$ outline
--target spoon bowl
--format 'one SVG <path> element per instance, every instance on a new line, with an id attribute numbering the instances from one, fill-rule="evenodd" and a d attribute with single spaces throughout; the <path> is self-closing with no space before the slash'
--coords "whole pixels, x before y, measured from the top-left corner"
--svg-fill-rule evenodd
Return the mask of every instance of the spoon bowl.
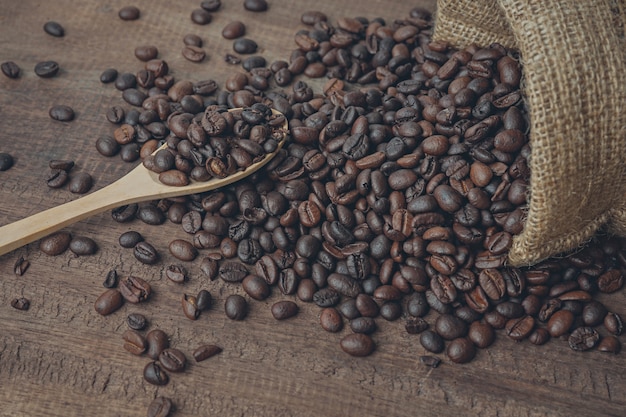
<path id="1" fill-rule="evenodd" d="M 244 169 L 222 178 L 212 178 L 207 181 L 192 181 L 186 186 L 173 186 L 160 183 L 158 174 L 147 169 L 141 164 L 121 178 L 97 191 L 72 201 L 49 209 L 7 225 L 0 227 L 0 256 L 52 233 L 74 223 L 110 209 L 133 203 L 200 193 L 224 187 L 252 175 L 272 160 L 277 154 L 284 144 L 288 135 L 288 123 L 286 117 L 283 124 L 279 129 L 281 133 L 276 150 L 266 154 L 263 158 Z M 283 114 L 272 109 L 274 116 Z M 242 109 L 229 109 L 229 112 L 236 112 Z M 154 152 L 166 148 L 166 143 Z"/>

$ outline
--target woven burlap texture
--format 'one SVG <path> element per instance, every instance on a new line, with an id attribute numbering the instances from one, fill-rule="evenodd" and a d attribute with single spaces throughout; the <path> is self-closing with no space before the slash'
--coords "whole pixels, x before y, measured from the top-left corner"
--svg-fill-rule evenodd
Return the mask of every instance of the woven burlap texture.
<path id="1" fill-rule="evenodd" d="M 470 44 L 487 45 L 494 42 L 519 49 L 524 72 L 523 89 L 530 116 L 531 174 L 528 212 L 523 232 L 515 238 L 509 254 L 509 264 L 516 266 L 530 265 L 552 256 L 576 249 L 585 243 L 604 225 L 607 232 L 626 236 L 626 56 L 624 36 L 625 6 L 622 0 L 439 0 L 437 10 L 434 40 L 449 42 L 459 48 Z"/>

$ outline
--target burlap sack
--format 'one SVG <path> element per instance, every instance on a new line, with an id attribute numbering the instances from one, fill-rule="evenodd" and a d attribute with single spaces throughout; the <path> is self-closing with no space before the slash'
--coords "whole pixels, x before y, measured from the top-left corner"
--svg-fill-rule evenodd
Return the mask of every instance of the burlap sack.
<path id="1" fill-rule="evenodd" d="M 599 228 L 606 226 L 606 232 L 626 236 L 626 53 L 624 33 L 626 5 L 624 0 L 438 0 L 434 38 L 461 47 L 474 43 L 485 46 L 495 42 L 520 50 L 524 74 L 523 89 L 530 114 L 531 178 L 528 213 L 523 233 L 515 238 L 509 257 L 510 265 L 529 265 L 554 255 L 577 248 L 590 239 Z"/>

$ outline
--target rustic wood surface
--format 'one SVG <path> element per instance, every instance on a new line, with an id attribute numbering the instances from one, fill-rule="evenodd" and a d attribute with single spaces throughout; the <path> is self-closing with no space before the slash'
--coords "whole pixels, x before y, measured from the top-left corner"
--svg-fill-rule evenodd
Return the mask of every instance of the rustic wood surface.
<path id="1" fill-rule="evenodd" d="M 368 358 L 352 358 L 341 351 L 338 344 L 343 334 L 327 334 L 318 324 L 319 307 L 299 302 L 301 314 L 283 323 L 273 319 L 268 307 L 282 296 L 275 294 L 264 302 L 252 302 L 249 318 L 242 322 L 229 321 L 223 313 L 223 301 L 230 293 L 243 293 L 240 287 L 209 281 L 200 273 L 198 260 L 187 265 L 192 279 L 180 287 L 163 277 L 163 268 L 174 260 L 166 251 L 172 237 L 183 233 L 178 225 L 149 226 L 137 221 L 119 225 L 106 212 L 66 228 L 73 234 L 93 237 L 101 248 L 95 256 L 77 258 L 68 252 L 53 258 L 40 253 L 36 242 L 0 257 L 0 416 L 142 416 L 153 397 L 161 395 L 174 399 L 176 416 L 357 416 L 462 415 L 537 416 L 624 415 L 626 408 L 625 356 L 596 352 L 574 353 L 563 340 L 553 340 L 541 347 L 511 341 L 499 332 L 495 346 L 480 352 L 471 364 L 455 365 L 446 360 L 437 370 L 420 365 L 419 356 L 425 353 L 417 338 L 406 333 L 401 321 L 390 323 L 378 320 L 380 329 L 374 336 L 378 350 Z M 103 118 L 106 108 L 123 102 L 117 89 L 99 82 L 99 74 L 108 66 L 133 73 L 142 67 L 132 52 L 140 44 L 155 44 L 177 78 L 223 80 L 234 70 L 221 60 L 232 44 L 219 36 L 223 25 L 238 18 L 246 23 L 249 36 L 257 39 L 268 61 L 289 56 L 302 12 L 314 6 L 334 19 L 343 16 L 403 18 L 416 3 L 434 9 L 434 1 L 394 2 L 379 0 L 355 1 L 319 0 L 313 3 L 270 0 L 271 11 L 259 14 L 243 11 L 242 1 L 226 1 L 209 26 L 192 25 L 189 15 L 200 1 L 137 0 L 133 3 L 143 11 L 140 20 L 126 23 L 117 17 L 117 10 L 130 3 L 119 0 L 94 2 L 72 1 L 0 0 L 0 61 L 14 60 L 22 69 L 22 76 L 15 81 L 0 75 L 0 152 L 9 152 L 17 159 L 13 168 L 0 174 L 0 226 L 78 197 L 64 189 L 50 190 L 42 179 L 50 159 L 75 159 L 75 171 L 89 172 L 95 179 L 94 191 L 112 182 L 136 165 L 100 156 L 93 146 L 99 135 L 112 133 L 112 126 Z M 141 376 L 147 357 L 135 357 L 123 349 L 121 335 L 126 328 L 125 317 L 129 312 L 141 312 L 150 319 L 150 328 L 160 328 L 171 336 L 171 345 L 189 354 L 200 344 L 213 343 L 224 347 L 223 353 L 197 365 L 192 360 L 185 373 L 172 375 L 170 383 L 163 387 L 150 386 Z M 93 307 L 107 272 L 114 268 L 124 274 L 131 273 L 151 281 L 155 296 L 145 305 L 128 305 L 109 317 L 98 316 Z M 116 242 L 121 233 L 131 229 L 140 231 L 163 255 L 159 266 L 144 266 Z M 193 293 L 207 287 L 216 299 L 214 308 L 192 323 L 182 315 L 179 301 L 183 293 Z M 180 54 L 184 34 L 195 33 L 203 37 L 210 59 L 198 65 L 185 61 Z M 54 104 L 67 104 L 77 111 L 76 119 L 68 124 L 50 120 L 47 109 Z M 40 79 L 32 72 L 37 61 L 58 60 L 62 71 L 53 79 Z M 610 309 L 626 316 L 625 291 L 602 298 Z M 65 26 L 65 38 L 55 38 L 45 34 L 41 26 L 50 19 Z M 13 264 L 21 255 L 32 263 L 24 276 L 13 275 Z M 10 308 L 11 299 L 21 296 L 32 300 L 28 312 Z"/>

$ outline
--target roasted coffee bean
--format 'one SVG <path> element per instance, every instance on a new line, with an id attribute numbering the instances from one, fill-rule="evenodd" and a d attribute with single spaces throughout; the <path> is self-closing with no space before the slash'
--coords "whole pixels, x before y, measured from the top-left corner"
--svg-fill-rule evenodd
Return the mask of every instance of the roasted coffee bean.
<path id="1" fill-rule="evenodd" d="M 136 20 L 140 17 L 140 9 L 134 6 L 124 6 L 126 7 L 122 7 L 118 12 L 118 15 L 120 19 L 127 21 L 131 21 Z"/>
<path id="2" fill-rule="evenodd" d="M 88 192 L 91 188 L 93 184 L 93 179 L 90 174 L 84 172 L 80 172 L 71 176 L 69 180 L 68 187 L 69 191 L 76 194 L 84 194 Z"/>
<path id="3" fill-rule="evenodd" d="M 126 322 L 129 328 L 138 331 L 144 330 L 148 324 L 147 320 L 145 316 L 139 313 L 132 313 L 127 316 Z"/>
<path id="4" fill-rule="evenodd" d="M 2 72 L 5 76 L 9 78 L 14 79 L 18 78 L 20 74 L 20 68 L 15 62 L 11 61 L 4 61 L 0 66 L 0 68 Z"/>
<path id="5" fill-rule="evenodd" d="M 197 305 L 197 300 L 195 296 L 191 296 L 186 294 L 184 294 L 182 298 L 182 309 L 184 314 L 188 319 L 193 320 L 197 320 L 199 317 L 201 312 Z"/>
<path id="6" fill-rule="evenodd" d="M 169 339 L 166 333 L 159 329 L 154 329 L 147 333 L 146 336 L 147 349 L 146 352 L 147 356 L 154 360 L 158 359 L 161 352 L 169 347 Z"/>
<path id="7" fill-rule="evenodd" d="M 350 326 L 351 330 L 355 333 L 371 334 L 378 328 L 374 319 L 370 317 L 358 317 L 350 321 Z"/>
<path id="8" fill-rule="evenodd" d="M 39 247 L 42 252 L 50 256 L 56 256 L 61 254 L 66 251 L 69 247 L 72 237 L 70 233 L 61 231 L 49 235 L 46 237 L 40 240 Z"/>
<path id="9" fill-rule="evenodd" d="M 78 236 L 72 238 L 69 245 L 69 249 L 77 256 L 83 256 L 92 255 L 96 253 L 98 249 L 98 246 L 94 240 L 90 238 L 82 236 Z"/>
<path id="10" fill-rule="evenodd" d="M 192 243 L 182 239 L 175 239 L 170 242 L 168 247 L 171 254 L 178 259 L 182 261 L 192 261 L 196 258 L 198 254 L 198 250 L 194 247 Z"/>
<path id="11" fill-rule="evenodd" d="M 262 12 L 267 10 L 268 8 L 268 4 L 266 0 L 244 0 L 243 4 L 245 9 L 249 11 L 256 12 Z"/>
<path id="12" fill-rule="evenodd" d="M 608 312 L 607 308 L 601 303 L 597 301 L 591 301 L 585 305 L 582 312 L 582 319 L 585 326 L 593 327 L 603 323 L 604 320 Z"/>
<path id="13" fill-rule="evenodd" d="M 515 340 L 522 340 L 527 337 L 531 333 L 534 328 L 535 324 L 533 317 L 527 315 L 520 318 L 512 319 L 508 320 L 506 324 L 506 334 L 510 337 Z"/>
<path id="14" fill-rule="evenodd" d="M 21 256 L 15 261 L 13 269 L 14 273 L 18 276 L 22 276 L 30 266 L 30 262 L 27 260 L 22 256 Z"/>
<path id="15" fill-rule="evenodd" d="M 332 307 L 328 307 L 321 310 L 320 316 L 320 321 L 321 327 L 325 330 L 329 332 L 334 333 L 341 331 L 343 327 L 343 320 L 340 313 L 336 308 Z"/>
<path id="16" fill-rule="evenodd" d="M 147 224 L 152 225 L 159 225 L 165 222 L 166 217 L 162 210 L 155 206 L 151 204 L 147 204 L 140 207 L 137 212 L 136 215 L 140 220 Z"/>
<path id="17" fill-rule="evenodd" d="M 205 25 L 211 22 L 212 20 L 212 15 L 207 11 L 201 8 L 197 9 L 194 9 L 191 14 L 191 21 L 196 24 L 201 25 Z"/>
<path id="18" fill-rule="evenodd" d="M 169 382 L 169 378 L 167 374 L 161 367 L 160 363 L 155 361 L 154 362 L 150 362 L 144 367 L 143 374 L 145 380 L 150 384 L 160 386 L 165 385 Z"/>
<path id="19" fill-rule="evenodd" d="M 114 68 L 106 68 L 100 75 L 100 82 L 107 84 L 115 81 L 116 77 L 117 79 L 118 71 Z"/>
<path id="20" fill-rule="evenodd" d="M 468 331 L 468 327 L 466 323 L 458 317 L 448 314 L 441 314 L 437 319 L 434 327 L 436 332 L 442 337 L 447 340 L 451 340 L 466 336 Z"/>
<path id="21" fill-rule="evenodd" d="M 173 409 L 173 405 L 171 400 L 166 397 L 159 396 L 152 401 L 148 407 L 147 412 L 147 417 L 168 417 Z"/>
<path id="22" fill-rule="evenodd" d="M 128 231 L 121 234 L 118 240 L 119 244 L 124 248 L 133 248 L 140 242 L 144 240 L 143 236 L 139 232 L 135 231 Z"/>
<path id="23" fill-rule="evenodd" d="M 138 206 L 136 203 L 132 203 L 132 204 L 121 206 L 112 210 L 111 213 L 113 220 L 120 223 L 124 223 L 129 221 L 135 218 L 135 216 L 138 211 Z"/>
<path id="24" fill-rule="evenodd" d="M 440 365 L 441 361 L 442 360 L 434 356 L 425 355 L 421 355 L 423 356 L 420 356 L 420 362 L 423 364 L 432 368 L 436 368 Z"/>
<path id="25" fill-rule="evenodd" d="M 23 297 L 18 297 L 20 298 L 14 298 L 11 302 L 11 306 L 17 310 L 26 311 L 29 309 L 30 305 L 30 301 L 27 299 Z"/>
<path id="26" fill-rule="evenodd" d="M 53 105 L 49 110 L 49 116 L 54 120 L 65 122 L 68 122 L 74 119 L 75 115 L 74 110 L 70 106 L 64 105 Z"/>
<path id="27" fill-rule="evenodd" d="M 233 50 L 238 53 L 243 54 L 252 54 L 256 52 L 258 47 L 257 43 L 253 40 L 248 38 L 237 38 L 233 43 Z"/>
<path id="28" fill-rule="evenodd" d="M 117 271 L 114 269 L 108 272 L 104 281 L 103 282 L 103 286 L 106 288 L 113 288 L 117 287 L 118 283 L 118 276 Z"/>
<path id="29" fill-rule="evenodd" d="M 591 349 L 596 346 L 598 342 L 600 337 L 598 333 L 595 329 L 588 327 L 579 327 L 572 332 L 569 337 L 568 342 L 571 349 L 577 351 L 585 351 Z"/>
<path id="30" fill-rule="evenodd" d="M 42 78 L 51 78 L 55 76 L 59 71 L 59 64 L 54 61 L 42 61 L 35 65 L 34 71 L 36 75 Z"/>
<path id="31" fill-rule="evenodd" d="M 156 249 L 150 243 L 143 241 L 138 242 L 133 249 L 133 253 L 136 259 L 142 263 L 152 265 L 158 262 L 160 258 L 158 253 Z"/>
<path id="32" fill-rule="evenodd" d="M 242 295 L 234 294 L 227 297 L 225 301 L 225 313 L 228 318 L 232 320 L 243 320 L 246 316 L 248 312 L 248 304 L 246 300 Z"/>
<path id="33" fill-rule="evenodd" d="M 122 306 L 123 302 L 123 298 L 120 292 L 116 288 L 112 288 L 107 290 L 98 297 L 94 303 L 94 307 L 97 312 L 102 315 L 107 315 L 111 314 L 116 311 Z"/>
<path id="34" fill-rule="evenodd" d="M 196 305 L 198 309 L 199 310 L 204 311 L 210 309 L 213 303 L 213 301 L 211 293 L 207 290 L 204 289 L 199 291 L 196 297 Z"/>
<path id="35" fill-rule="evenodd" d="M 238 38 L 244 36 L 246 31 L 246 28 L 244 23 L 240 21 L 233 21 L 224 26 L 221 33 L 223 37 L 230 40 Z"/>
<path id="36" fill-rule="evenodd" d="M 623 287 L 624 279 L 623 275 L 621 271 L 617 269 L 611 269 L 599 276 L 598 279 L 598 288 L 601 292 L 606 293 L 611 293 L 615 292 L 619 290 Z"/>
<path id="37" fill-rule="evenodd" d="M 189 61 L 196 63 L 203 62 L 206 57 L 206 52 L 202 48 L 195 46 L 190 45 L 186 45 L 182 50 L 182 56 Z"/>
<path id="38" fill-rule="evenodd" d="M 547 329 L 551 337 L 559 337 L 567 333 L 568 333 L 574 322 L 574 316 L 571 311 L 565 310 L 559 310 L 554 313 L 550 318 L 547 323 Z"/>
<path id="39" fill-rule="evenodd" d="M 381 317 L 388 321 L 394 321 L 398 319 L 402 316 L 402 308 L 400 302 L 390 301 L 392 302 L 387 302 L 383 304 L 380 308 L 380 313 L 379 313 Z"/>
<path id="40" fill-rule="evenodd" d="M 47 186 L 54 189 L 59 188 L 63 186 L 68 182 L 69 176 L 67 172 L 63 170 L 57 169 L 51 169 L 48 174 L 46 178 L 46 182 Z"/>
<path id="41" fill-rule="evenodd" d="M 372 339 L 369 335 L 353 333 L 348 335 L 341 339 L 340 344 L 342 350 L 348 354 L 352 356 L 359 357 L 363 357 L 368 356 L 374 351 L 375 347 L 374 341 Z"/>
<path id="42" fill-rule="evenodd" d="M 96 144 L 96 148 L 100 154 L 107 157 L 111 157 L 117 154 L 121 148 L 119 144 L 113 137 L 109 136 L 102 136 L 97 139 Z"/>
<path id="43" fill-rule="evenodd" d="M 548 331 L 544 328 L 536 328 L 528 337 L 529 342 L 535 345 L 542 345 L 546 343 L 550 339 L 550 335 Z"/>
<path id="44" fill-rule="evenodd" d="M 166 268 L 165 273 L 166 277 L 171 281 L 175 283 L 181 284 L 187 281 L 188 278 L 187 271 L 182 265 L 170 265 Z"/>
<path id="45" fill-rule="evenodd" d="M 606 330 L 613 334 L 618 336 L 622 334 L 623 327 L 623 323 L 620 315 L 616 313 L 610 312 L 604 317 L 604 326 Z"/>
<path id="46" fill-rule="evenodd" d="M 610 335 L 602 338 L 598 344 L 597 349 L 601 352 L 611 353 L 616 354 L 620 352 L 621 348 L 621 343 L 617 337 Z"/>
<path id="47" fill-rule="evenodd" d="M 247 275 L 242 282 L 242 287 L 247 294 L 252 298 L 256 300 L 262 301 L 269 297 L 270 293 L 270 288 L 267 282 L 262 278 L 255 275 Z"/>
<path id="48" fill-rule="evenodd" d="M 6 153 L 0 153 L 0 171 L 5 171 L 9 169 L 13 166 L 14 160 L 12 156 L 10 154 Z"/>
<path id="49" fill-rule="evenodd" d="M 420 335 L 420 343 L 424 349 L 430 352 L 435 353 L 441 353 L 445 348 L 445 343 L 443 338 L 432 330 L 424 330 Z"/>
<path id="50" fill-rule="evenodd" d="M 167 348 L 162 351 L 159 355 L 159 362 L 162 367 L 166 370 L 172 372 L 182 372 L 186 366 L 187 360 L 183 352 L 177 349 L 173 348 Z"/>
<path id="51" fill-rule="evenodd" d="M 144 337 L 140 333 L 136 331 L 131 329 L 132 330 L 127 330 L 123 333 L 122 337 L 124 341 L 123 348 L 129 352 L 134 355 L 140 356 L 146 351 L 147 345 Z"/>
<path id="52" fill-rule="evenodd" d="M 487 323 L 483 323 L 479 321 L 475 321 L 471 323 L 469 328 L 468 335 L 469 340 L 477 347 L 482 348 L 486 348 L 490 346 L 494 342 L 495 338 L 495 333 L 493 327 Z"/>
<path id="53" fill-rule="evenodd" d="M 470 362 L 474 358 L 476 354 L 476 350 L 474 345 L 469 339 L 465 338 L 460 338 L 453 340 L 449 343 L 447 348 L 446 353 L 449 359 L 455 363 L 460 364 Z"/>
<path id="54" fill-rule="evenodd" d="M 222 352 L 224 350 L 217 345 L 207 344 L 206 345 L 202 345 L 195 349 L 192 354 L 196 362 L 200 362 L 210 358 Z"/>
<path id="55" fill-rule="evenodd" d="M 138 303 L 148 300 L 152 290 L 150 284 L 141 278 L 130 275 L 122 279 L 119 284 L 119 290 L 126 301 L 133 303 Z"/>
<path id="56" fill-rule="evenodd" d="M 294 316 L 298 313 L 299 309 L 298 305 L 294 301 L 285 300 L 283 301 L 279 301 L 273 304 L 271 308 L 271 312 L 273 317 L 277 320 L 282 320 L 290 318 Z"/>

